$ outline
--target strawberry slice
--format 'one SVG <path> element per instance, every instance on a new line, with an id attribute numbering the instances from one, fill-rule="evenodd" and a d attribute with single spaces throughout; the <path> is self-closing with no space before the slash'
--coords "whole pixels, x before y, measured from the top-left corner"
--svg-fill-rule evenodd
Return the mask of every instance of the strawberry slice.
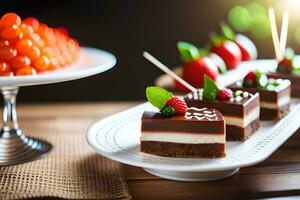
<path id="1" fill-rule="evenodd" d="M 238 46 L 241 52 L 242 57 L 242 61 L 247 61 L 252 60 L 257 58 L 257 50 L 254 44 L 249 38 L 244 35 L 240 34 L 235 35 L 234 31 L 231 29 L 229 25 L 225 23 L 221 23 L 220 25 L 221 31 L 221 35 L 225 37 L 227 39 L 236 43 Z"/>
<path id="2" fill-rule="evenodd" d="M 238 46 L 233 42 L 229 40 L 225 40 L 219 44 L 213 46 L 211 50 L 213 52 L 220 56 L 224 61 L 227 67 L 227 69 L 235 69 L 238 65 L 240 62 L 242 58 L 241 52 Z"/>
<path id="3" fill-rule="evenodd" d="M 235 38 L 235 42 L 238 46 L 240 49 L 242 56 L 242 61 L 246 61 L 253 60 L 257 58 L 257 51 L 256 47 L 252 41 L 247 37 L 241 34 L 237 34 Z"/>

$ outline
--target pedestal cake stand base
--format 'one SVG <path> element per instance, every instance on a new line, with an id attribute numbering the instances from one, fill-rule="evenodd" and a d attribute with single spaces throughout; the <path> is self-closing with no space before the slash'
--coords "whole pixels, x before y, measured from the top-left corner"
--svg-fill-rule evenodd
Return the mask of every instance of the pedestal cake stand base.
<path id="1" fill-rule="evenodd" d="M 2 130 L 0 133 L 0 166 L 7 166 L 12 165 L 19 164 L 36 160 L 46 155 L 51 151 L 52 147 L 52 145 L 44 141 L 25 136 L 25 135 L 20 132 L 16 131 L 15 133 L 9 132 L 11 133 L 8 133 Z"/>

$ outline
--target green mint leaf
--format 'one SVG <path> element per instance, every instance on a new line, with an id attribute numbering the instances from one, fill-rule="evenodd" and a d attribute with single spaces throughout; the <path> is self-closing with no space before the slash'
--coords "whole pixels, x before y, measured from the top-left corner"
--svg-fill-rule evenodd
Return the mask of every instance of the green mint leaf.
<path id="1" fill-rule="evenodd" d="M 257 85 L 262 88 L 265 88 L 266 87 L 268 83 L 268 79 L 266 75 L 266 74 L 259 72 L 261 71 L 256 71 L 255 74 L 256 72 L 257 81 Z"/>
<path id="2" fill-rule="evenodd" d="M 178 52 L 179 50 L 181 60 L 185 63 L 200 58 L 200 54 L 198 48 L 195 46 L 189 43 L 185 42 L 178 42 L 177 44 Z"/>
<path id="3" fill-rule="evenodd" d="M 229 25 L 223 22 L 220 24 L 221 30 L 221 31 L 224 37 L 232 41 L 236 40 L 235 39 L 235 34 L 231 28 L 230 29 Z"/>
<path id="4" fill-rule="evenodd" d="M 218 46 L 222 44 L 225 40 L 225 37 L 221 35 L 219 35 L 215 32 L 211 32 L 213 33 L 210 33 L 210 37 L 212 45 L 214 46 Z"/>
<path id="5" fill-rule="evenodd" d="M 160 110 L 162 109 L 167 101 L 173 97 L 173 94 L 166 90 L 162 88 L 154 86 L 151 86 L 146 88 L 146 96 L 148 100 L 152 105 L 156 107 Z"/>
<path id="6" fill-rule="evenodd" d="M 218 87 L 217 86 L 214 82 L 209 76 L 205 75 L 204 76 L 204 83 L 203 94 L 203 98 L 209 100 L 215 100 L 217 95 L 219 91 Z"/>
<path id="7" fill-rule="evenodd" d="M 300 68 L 293 68 L 292 73 L 292 74 L 296 75 L 300 75 Z"/>

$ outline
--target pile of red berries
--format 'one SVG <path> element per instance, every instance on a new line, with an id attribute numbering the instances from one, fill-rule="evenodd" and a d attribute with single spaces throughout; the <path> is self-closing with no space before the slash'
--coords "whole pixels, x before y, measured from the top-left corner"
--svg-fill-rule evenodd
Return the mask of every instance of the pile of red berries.
<path id="1" fill-rule="evenodd" d="M 8 13 L 3 15 L 0 21 L 0 76 L 31 75 L 41 72 L 53 70 L 64 67 L 73 63 L 76 61 L 79 55 L 79 43 L 74 39 L 70 38 L 67 30 L 63 28 L 51 28 L 44 24 L 39 22 L 36 18 L 30 17 L 22 20 L 16 13 Z"/>

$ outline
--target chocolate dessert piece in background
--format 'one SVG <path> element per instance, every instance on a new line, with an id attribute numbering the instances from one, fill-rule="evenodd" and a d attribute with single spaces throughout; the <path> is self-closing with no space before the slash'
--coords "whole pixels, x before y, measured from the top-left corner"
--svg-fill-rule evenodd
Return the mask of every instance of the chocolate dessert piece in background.
<path id="1" fill-rule="evenodd" d="M 199 90 L 198 92 L 190 93 L 185 96 L 184 99 L 188 106 L 214 108 L 221 112 L 226 122 L 226 140 L 233 141 L 243 141 L 249 138 L 252 134 L 256 132 L 260 125 L 259 120 L 259 93 L 251 94 L 247 92 L 242 92 L 239 94 L 234 93 L 232 97 L 228 100 L 207 100 L 203 98 L 203 90 Z"/>
<path id="2" fill-rule="evenodd" d="M 260 120 L 270 120 L 279 119 L 285 116 L 289 112 L 291 96 L 291 82 L 286 79 L 273 79 L 269 78 L 266 83 L 265 87 L 247 87 L 243 85 L 243 81 L 239 81 L 227 87 L 235 91 L 243 90 L 253 94 L 258 92 L 260 96 Z"/>
<path id="3" fill-rule="evenodd" d="M 190 107 L 184 115 L 178 115 L 170 117 L 166 117 L 157 112 L 153 112 L 145 111 L 142 117 L 141 132 L 141 143 L 140 148 L 142 152 L 161 156 L 174 157 L 183 157 L 212 158 L 223 157 L 226 155 L 225 150 L 225 122 L 221 113 L 214 109 Z"/>
<path id="4" fill-rule="evenodd" d="M 288 79 L 291 83 L 291 96 L 294 97 L 300 98 L 300 73 L 299 75 L 289 74 L 280 73 L 274 72 L 270 72 L 266 75 L 270 78 L 277 79 Z"/>

